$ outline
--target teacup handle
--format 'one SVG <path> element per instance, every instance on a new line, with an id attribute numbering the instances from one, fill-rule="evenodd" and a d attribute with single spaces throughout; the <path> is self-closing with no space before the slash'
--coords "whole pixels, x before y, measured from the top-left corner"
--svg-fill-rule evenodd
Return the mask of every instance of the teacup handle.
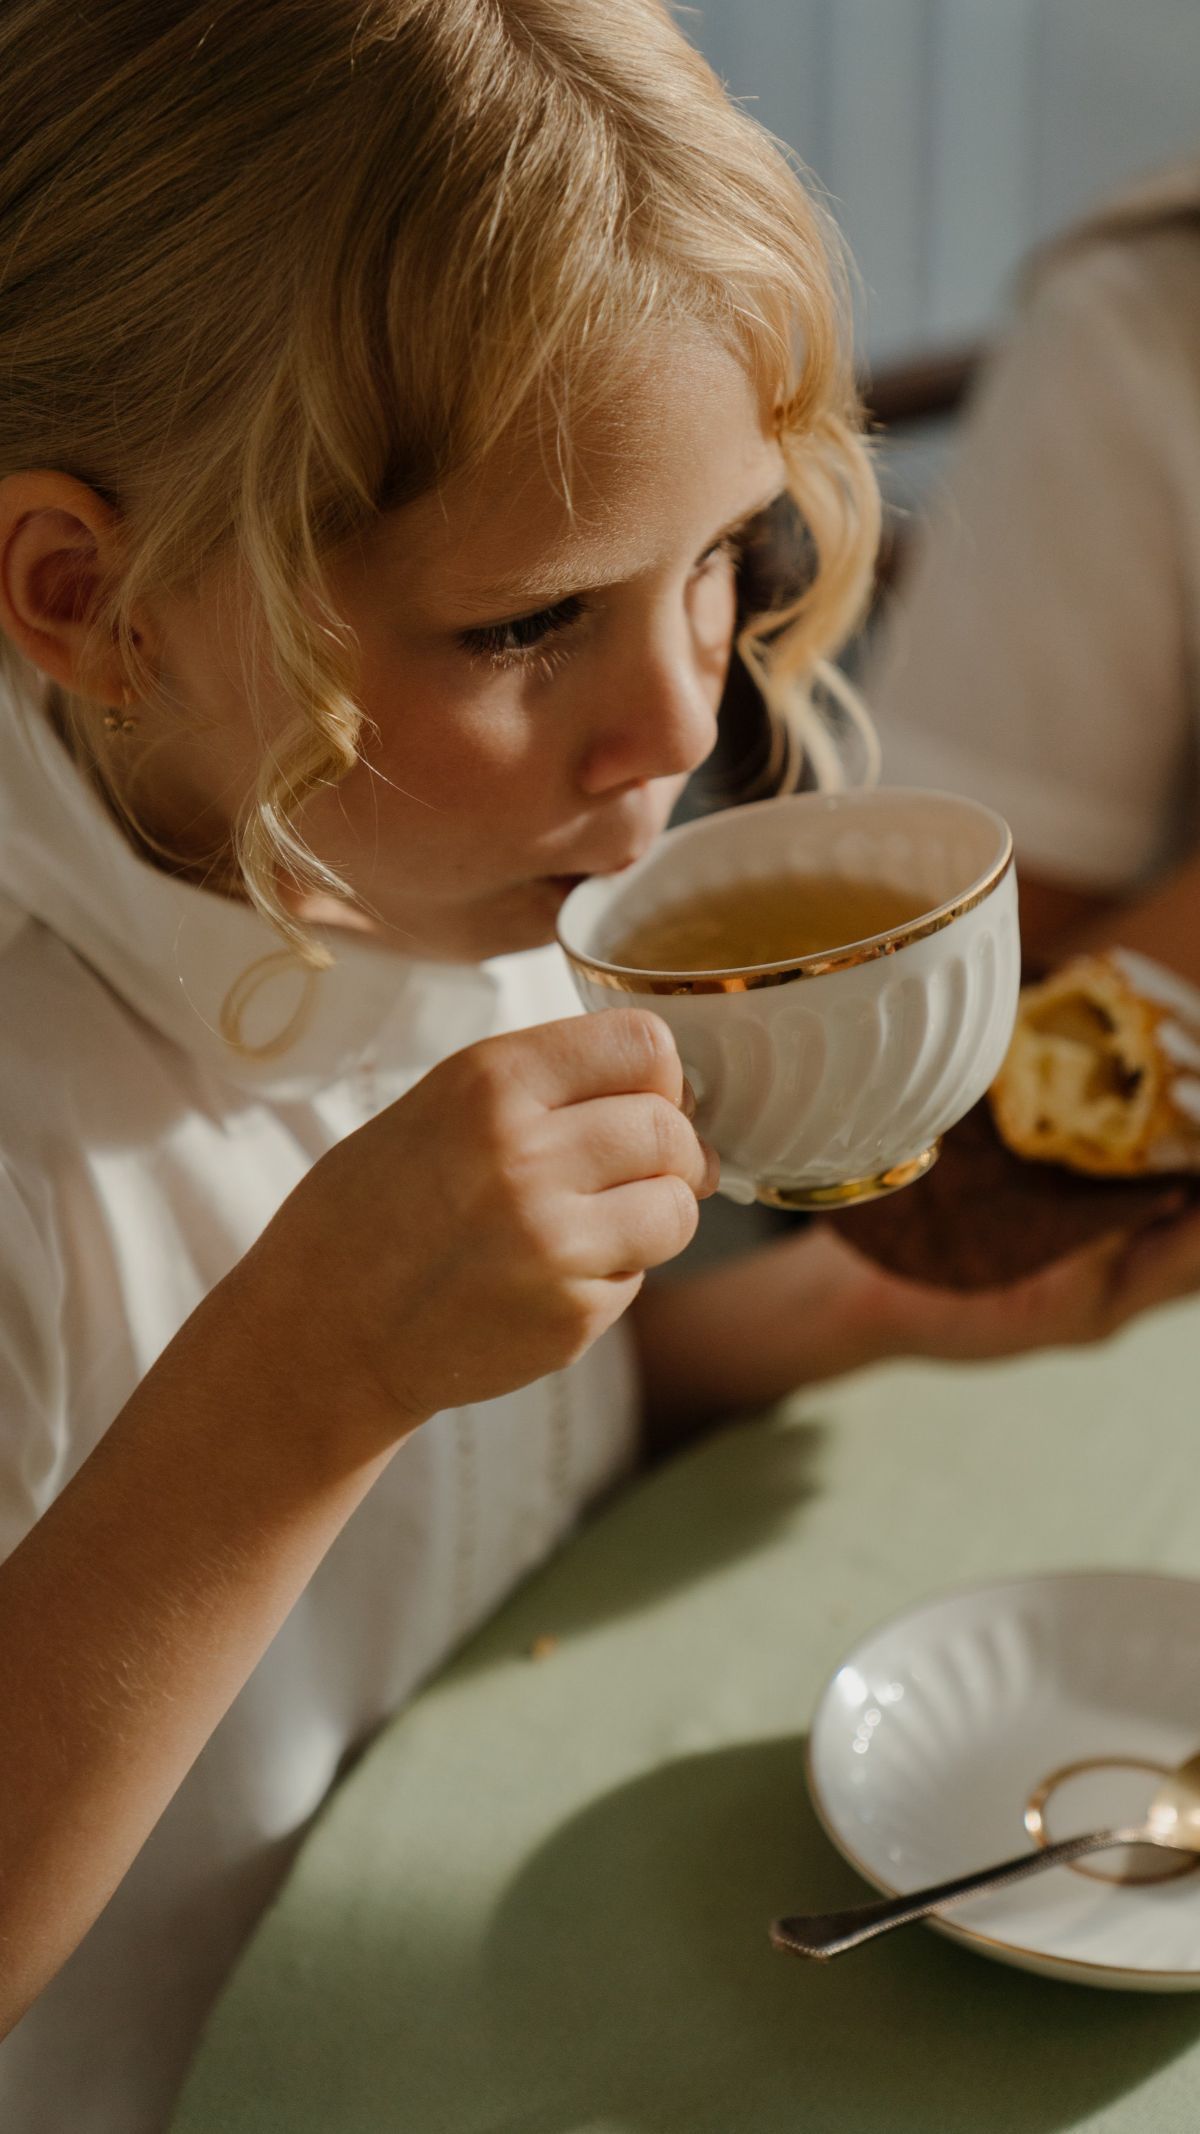
<path id="1" fill-rule="evenodd" d="M 757 1199 L 757 1189 L 753 1180 L 735 1167 L 722 1160 L 720 1177 L 717 1189 L 719 1193 L 740 1205 L 749 1205 Z"/>
<path id="2" fill-rule="evenodd" d="M 745 1173 L 722 1158 L 718 1193 L 740 1205 L 750 1205 L 757 1197 L 755 1181 Z M 705 1078 L 690 1060 L 684 1058 L 683 1071 L 695 1099 L 697 1112 L 702 1111 L 707 1093 Z"/>

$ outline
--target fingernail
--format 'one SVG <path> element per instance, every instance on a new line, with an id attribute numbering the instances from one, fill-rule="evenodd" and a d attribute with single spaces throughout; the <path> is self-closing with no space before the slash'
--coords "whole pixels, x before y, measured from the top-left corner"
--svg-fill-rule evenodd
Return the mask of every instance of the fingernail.
<path id="1" fill-rule="evenodd" d="M 686 1076 L 682 1082 L 682 1087 L 680 1101 L 680 1107 L 688 1121 L 694 1118 L 697 1106 L 696 1096 Z"/>
<path id="2" fill-rule="evenodd" d="M 721 1169 L 720 1159 L 715 1149 L 702 1140 L 700 1144 L 706 1159 L 706 1170 L 703 1197 L 707 1197 L 715 1192 L 719 1184 Z"/>

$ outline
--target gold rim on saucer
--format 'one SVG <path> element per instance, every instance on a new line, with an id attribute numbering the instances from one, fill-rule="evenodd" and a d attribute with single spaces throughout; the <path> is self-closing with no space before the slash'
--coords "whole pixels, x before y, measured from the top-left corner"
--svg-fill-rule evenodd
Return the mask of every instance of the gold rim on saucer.
<path id="1" fill-rule="evenodd" d="M 941 1148 L 940 1137 L 916 1157 L 872 1176 L 824 1186 L 795 1186 L 767 1181 L 756 1184 L 756 1196 L 759 1201 L 773 1207 L 790 1211 L 826 1210 L 877 1199 L 897 1191 L 926 1175 L 938 1159 Z"/>
<path id="2" fill-rule="evenodd" d="M 1023 1960 L 1025 1967 L 1046 1976 L 1092 1976 L 1105 1985 L 1135 1979 L 1139 1989 L 1185 1987 L 1197 1979 L 1198 1968 L 1131 1965 L 1073 1955 L 1065 1956 L 963 1923 L 950 1909 L 931 1915 L 928 1924 L 948 1939 L 970 1949 L 993 1951 L 1004 1961 Z M 813 1722 L 804 1743 L 803 1764 L 809 1799 L 817 1821 L 829 1842 L 872 1888 L 889 1898 L 907 1893 L 861 1854 L 847 1837 L 822 1792 L 816 1770 L 814 1735 L 816 1722 L 837 1670 L 819 1696 Z M 1041 1579 L 1069 1582 L 1101 1576 L 1107 1579 L 1135 1581 L 1152 1578 L 1200 1588 L 1200 1581 L 1132 1568 L 1118 1570 L 1083 1568 L 1041 1574 Z M 974 1581 L 948 1589 L 942 1600 L 966 1597 L 978 1593 L 982 1588 Z M 997 1586 L 1019 1586 L 1028 1582 L 1027 1574 L 1016 1574 L 995 1582 Z M 1147 1768 L 1164 1772 L 1171 1767 L 1147 1762 Z M 919 1608 L 901 1612 L 892 1622 L 900 1621 L 905 1613 L 920 1613 Z M 1060 1767 L 1054 1776 L 1061 1781 L 1067 1767 Z"/>

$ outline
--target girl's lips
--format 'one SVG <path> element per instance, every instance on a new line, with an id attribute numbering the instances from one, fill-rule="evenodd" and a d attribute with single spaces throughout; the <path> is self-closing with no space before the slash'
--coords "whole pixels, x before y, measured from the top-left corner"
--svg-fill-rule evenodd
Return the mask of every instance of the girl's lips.
<path id="1" fill-rule="evenodd" d="M 582 882 L 601 875 L 608 875 L 623 872 L 635 864 L 642 855 L 639 851 L 613 863 L 579 872 L 550 875 L 543 878 L 557 886 L 566 885 L 573 888 Z"/>

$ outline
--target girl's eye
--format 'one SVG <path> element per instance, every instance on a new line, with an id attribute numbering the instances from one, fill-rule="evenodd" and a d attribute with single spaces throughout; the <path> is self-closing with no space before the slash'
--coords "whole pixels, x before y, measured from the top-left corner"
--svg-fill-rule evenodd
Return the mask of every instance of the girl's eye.
<path id="1" fill-rule="evenodd" d="M 553 606 L 496 624 L 468 628 L 460 632 L 459 643 L 473 656 L 486 658 L 499 668 L 532 665 L 540 656 L 544 662 L 548 644 L 568 631 L 586 611 L 587 601 L 583 595 L 571 595 Z M 744 543 L 736 533 L 725 537 L 700 557 L 694 570 L 697 576 L 718 561 L 728 560 L 737 565 Z"/>
<path id="2" fill-rule="evenodd" d="M 698 572 L 711 566 L 714 562 L 728 560 L 736 565 L 740 562 L 745 544 L 743 537 L 735 533 L 726 535 L 701 557 L 697 566 Z"/>
<path id="3" fill-rule="evenodd" d="M 460 641 L 469 652 L 489 658 L 499 665 L 519 665 L 541 649 L 546 643 L 571 627 L 584 612 L 585 603 L 582 596 L 572 595 L 551 607 L 497 624 L 470 628 L 460 633 Z"/>

